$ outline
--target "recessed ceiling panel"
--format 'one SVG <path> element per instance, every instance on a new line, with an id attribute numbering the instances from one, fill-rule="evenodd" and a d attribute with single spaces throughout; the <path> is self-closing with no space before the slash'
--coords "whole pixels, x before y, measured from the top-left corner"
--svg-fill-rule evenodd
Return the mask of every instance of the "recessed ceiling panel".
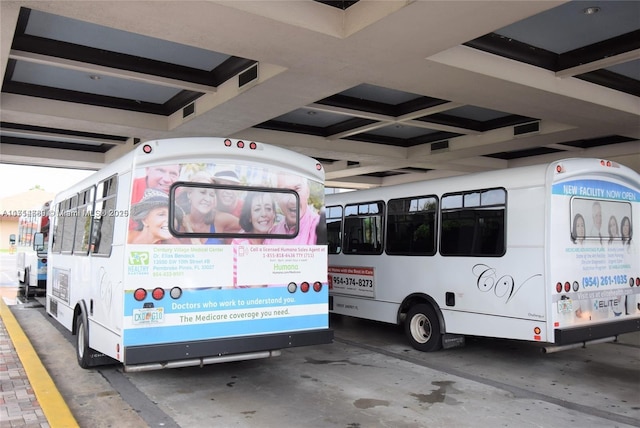
<path id="1" fill-rule="evenodd" d="M 547 154 L 564 152 L 563 150 L 554 148 L 542 147 L 538 147 L 534 148 L 521 150 L 516 150 L 508 152 L 502 152 L 493 154 L 485 155 L 487 157 L 505 160 L 509 160 L 522 158 L 534 156 L 538 156 Z"/>
<path id="2" fill-rule="evenodd" d="M 633 65 L 627 66 L 626 62 L 635 62 L 637 57 L 634 53 L 640 50 L 640 1 L 606 1 L 592 2 L 574 0 L 525 19 L 468 42 L 465 45 L 556 72 L 561 72 L 563 77 L 573 77 L 636 96 L 640 95 L 640 81 Z"/>
<path id="3" fill-rule="evenodd" d="M 89 74 L 85 72 L 50 66 L 31 62 L 17 61 L 14 69 L 13 80 L 20 83 L 80 92 L 90 94 L 120 98 L 159 104 L 164 104 L 182 91 L 178 88 L 174 88 L 108 76 Z"/>
<path id="4" fill-rule="evenodd" d="M 217 87 L 257 62 L 250 60 L 165 40 L 140 35 L 27 8 L 21 8 L 11 47 L 13 58 L 9 60 L 2 88 L 3 92 L 154 114 L 167 116 L 179 110 L 205 93 L 215 91 Z M 83 71 L 68 66 L 68 60 L 87 64 Z M 204 86 L 195 90 L 190 82 Z M 101 67 L 108 67 L 108 73 L 101 73 Z M 172 84 L 168 86 L 163 78 L 171 79 Z M 178 84 L 185 81 L 183 88 Z M 134 77 L 130 72 L 137 73 Z"/>
<path id="5" fill-rule="evenodd" d="M 390 105 L 397 105 L 409 102 L 421 98 L 420 95 L 382 87 L 368 84 L 362 84 L 344 91 L 339 94 L 343 96 Z"/>
<path id="6" fill-rule="evenodd" d="M 362 84 L 321 100 L 317 101 L 318 104 L 327 105 L 339 108 L 353 109 L 371 113 L 380 114 L 396 117 L 414 112 L 420 110 L 446 103 L 447 101 L 443 100 L 374 85 L 366 84 Z"/>
<path id="7" fill-rule="evenodd" d="M 447 114 L 451 116 L 469 119 L 479 122 L 485 122 L 498 119 L 504 118 L 511 115 L 509 113 L 501 112 L 476 106 L 468 105 L 451 109 L 446 111 Z"/>
<path id="8" fill-rule="evenodd" d="M 604 69 L 632 79 L 640 80 L 640 60 L 634 60 L 614 65 L 610 67 L 607 67 Z"/>
<path id="9" fill-rule="evenodd" d="M 640 1 L 588 1 L 548 2 L 508 2 L 509 13 L 497 13 L 499 2 L 476 7 L 476 3 L 408 1 L 375 22 L 368 17 L 392 6 L 379 2 L 307 0 L 307 8 L 269 7 L 250 1 L 232 8 L 222 2 L 165 2 L 159 9 L 156 2 L 100 2 L 73 2 L 73 11 L 58 2 L 0 2 L 3 14 L 2 47 L 4 57 L 1 142 L 17 152 L 16 145 L 104 152 L 135 139 L 190 136 L 221 132 L 275 144 L 292 144 L 327 164 L 334 161 L 328 178 L 353 183 L 357 187 L 412 180 L 425 172 L 410 168 L 433 164 L 446 175 L 506 167 L 511 159 L 531 158 L 518 164 L 535 162 L 535 157 L 587 156 L 595 146 L 597 156 L 610 150 L 623 156 L 637 148 L 638 131 L 634 129 L 633 96 L 640 96 Z M 107 134 L 130 133 L 124 137 L 76 135 L 72 128 L 88 118 L 72 115 L 83 108 L 60 109 L 61 114 L 46 115 L 59 103 L 105 107 L 99 129 Z M 477 66 L 457 63 L 464 35 L 471 40 L 463 45 L 494 54 L 472 53 L 482 59 Z M 492 65 L 505 63 L 495 55 L 510 59 L 520 75 L 502 80 Z M 252 84 L 242 85 L 238 75 L 258 62 L 241 56 L 253 52 L 264 62 L 249 79 Z M 106 19 L 98 25 L 80 19 L 95 13 Z M 319 33 L 303 23 L 316 18 L 325 31 Z M 158 39 L 152 32 L 163 25 L 173 27 Z M 140 24 L 122 29 L 122 19 Z M 183 40 L 199 40 L 197 46 L 183 45 Z M 142 116 L 122 114 L 122 110 L 146 114 Z M 279 138 L 278 132 L 289 132 L 292 138 Z M 413 176 L 383 180 L 400 173 Z M 288 105 L 288 110 L 274 109 L 273 105 Z M 353 168 L 361 160 L 368 168 Z M 526 110 L 530 117 L 517 114 Z M 264 121 L 256 125 L 255 116 Z"/>
<path id="10" fill-rule="evenodd" d="M 536 47 L 560 54 L 585 46 L 590 45 L 637 30 L 640 26 L 640 3 L 636 1 L 609 1 L 571 1 L 549 10 L 495 31 L 499 35 L 505 36 Z"/>
<path id="11" fill-rule="evenodd" d="M 3 144 L 45 148 L 63 149 L 90 152 L 105 153 L 117 145 L 124 144 L 129 138 L 124 136 L 111 135 L 47 127 L 28 125 L 6 122 L 0 122 L 0 143 Z"/>
<path id="12" fill-rule="evenodd" d="M 25 30 L 25 34 L 68 43 L 100 49 L 108 51 L 130 55 L 207 71 L 212 70 L 231 57 L 230 56 L 216 52 L 120 30 L 35 10 L 31 10 Z"/>
<path id="13" fill-rule="evenodd" d="M 324 128 L 338 124 L 350 118 L 351 117 L 340 114 L 322 111 L 318 111 L 309 109 L 298 109 L 288 113 L 274 118 L 275 121 L 286 122 L 294 124 L 311 126 Z"/>
<path id="14" fill-rule="evenodd" d="M 369 131 L 368 134 L 378 136 L 389 137 L 401 139 L 409 139 L 426 136 L 437 132 L 429 129 L 413 127 L 406 125 L 396 124 L 376 129 L 377 130 Z"/>

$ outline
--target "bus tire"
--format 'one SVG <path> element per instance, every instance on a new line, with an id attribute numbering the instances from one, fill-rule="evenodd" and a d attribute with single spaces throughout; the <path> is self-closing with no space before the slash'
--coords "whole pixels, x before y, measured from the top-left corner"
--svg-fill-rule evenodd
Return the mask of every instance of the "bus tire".
<path id="1" fill-rule="evenodd" d="M 81 368 L 86 369 L 90 367 L 90 349 L 88 343 L 89 343 L 88 336 L 88 326 L 84 318 L 82 313 L 79 313 L 76 319 L 76 354 L 78 363 Z"/>
<path id="2" fill-rule="evenodd" d="M 431 305 L 422 303 L 411 307 L 407 314 L 405 322 L 405 331 L 413 348 L 425 352 L 435 351 L 441 349 L 441 340 L 440 323 L 437 314 Z"/>

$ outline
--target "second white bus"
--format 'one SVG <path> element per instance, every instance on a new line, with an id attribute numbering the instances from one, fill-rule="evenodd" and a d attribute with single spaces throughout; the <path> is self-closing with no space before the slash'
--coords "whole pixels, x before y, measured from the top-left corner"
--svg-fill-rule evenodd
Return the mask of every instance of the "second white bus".
<path id="1" fill-rule="evenodd" d="M 18 232 L 16 242 L 16 256 L 17 274 L 20 292 L 28 299 L 32 295 L 44 294 L 46 287 L 48 252 L 48 241 L 50 202 L 46 202 L 40 207 L 22 212 L 18 222 Z"/>
<path id="2" fill-rule="evenodd" d="M 567 159 L 552 163 L 386 187 L 326 195 L 329 250 L 330 307 L 333 313 L 396 324 L 404 323 L 406 334 L 415 349 L 429 351 L 464 343 L 464 336 L 481 336 L 538 342 L 548 352 L 616 338 L 620 334 L 640 330 L 640 242 L 632 233 L 640 229 L 640 177 L 638 173 L 614 162 L 596 159 Z"/>

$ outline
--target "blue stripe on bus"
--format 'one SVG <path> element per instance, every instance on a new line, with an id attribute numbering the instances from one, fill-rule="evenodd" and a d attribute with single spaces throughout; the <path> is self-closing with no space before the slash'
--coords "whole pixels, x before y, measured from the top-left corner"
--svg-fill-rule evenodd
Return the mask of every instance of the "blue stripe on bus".
<path id="1" fill-rule="evenodd" d="M 314 315 L 240 321 L 211 323 L 203 324 L 193 324 L 174 326 L 157 325 L 126 329 L 123 338 L 124 346 L 146 345 L 222 338 L 246 336 L 312 329 L 328 329 L 328 315 L 324 314 Z"/>
<path id="2" fill-rule="evenodd" d="M 583 197 L 636 202 L 640 202 L 640 191 L 617 183 L 606 181 L 591 179 L 583 179 L 581 180 L 570 180 L 557 183 L 552 186 L 552 194 Z"/>
<path id="3" fill-rule="evenodd" d="M 37 278 L 40 282 L 46 280 L 47 273 L 46 268 L 47 270 L 47 265 L 42 259 L 38 259 L 37 265 L 38 269 L 38 273 Z"/>
<path id="4" fill-rule="evenodd" d="M 142 309 L 146 303 L 148 307 L 164 307 L 165 314 L 240 309 L 247 309 L 279 306 L 283 307 L 324 303 L 328 303 L 328 287 L 325 283 L 320 293 L 311 290 L 306 293 L 302 293 L 299 288 L 295 293 L 288 292 L 287 287 L 251 288 L 243 289 L 184 289 L 180 298 L 173 300 L 166 289 L 164 298 L 159 301 L 153 300 L 150 289 L 144 301 L 136 301 L 133 297 L 133 292 L 125 292 L 124 301 L 124 316 L 131 316 L 134 309 Z"/>

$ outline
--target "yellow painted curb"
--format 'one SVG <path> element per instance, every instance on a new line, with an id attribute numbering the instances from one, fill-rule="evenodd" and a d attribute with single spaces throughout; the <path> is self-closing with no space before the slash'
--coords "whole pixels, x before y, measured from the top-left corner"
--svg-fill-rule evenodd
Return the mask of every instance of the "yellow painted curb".
<path id="1" fill-rule="evenodd" d="M 79 427 L 78 424 L 58 390 L 50 376 L 42 364 L 32 345 L 12 313 L 2 298 L 0 298 L 0 316 L 2 319 L 27 375 L 32 388 L 49 424 L 53 428 L 66 428 Z"/>

